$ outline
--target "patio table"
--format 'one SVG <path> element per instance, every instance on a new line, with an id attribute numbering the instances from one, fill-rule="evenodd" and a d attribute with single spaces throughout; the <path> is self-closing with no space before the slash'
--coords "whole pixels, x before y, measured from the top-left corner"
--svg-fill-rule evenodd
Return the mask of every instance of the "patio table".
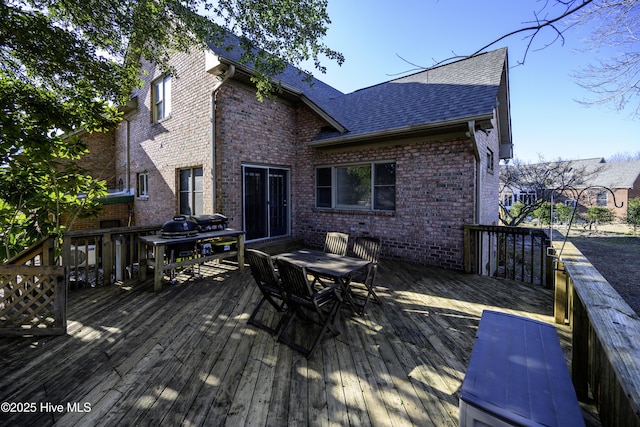
<path id="1" fill-rule="evenodd" d="M 349 291 L 349 286 L 352 274 L 369 266 L 371 261 L 353 257 L 334 254 L 313 250 L 303 249 L 290 252 L 282 253 L 275 255 L 274 258 L 281 259 L 288 261 L 299 266 L 304 267 L 313 275 L 329 278 L 335 281 L 340 287 L 345 300 L 356 312 L 356 306 Z"/>
<path id="2" fill-rule="evenodd" d="M 141 236 L 139 239 L 139 258 L 140 262 L 139 277 L 139 281 L 146 281 L 147 248 L 151 247 L 155 250 L 154 269 L 154 291 L 160 291 L 162 288 L 162 280 L 164 271 L 175 269 L 175 268 L 190 265 L 201 264 L 210 260 L 237 255 L 239 269 L 243 269 L 244 265 L 244 236 L 245 232 L 241 230 L 226 229 L 217 231 L 203 232 L 190 237 L 167 238 L 157 235 Z M 165 262 L 165 250 L 166 246 L 174 245 L 184 243 L 198 243 L 213 242 L 222 239 L 228 239 L 235 240 L 237 245 L 237 251 L 230 251 L 199 256 L 177 262 Z"/>

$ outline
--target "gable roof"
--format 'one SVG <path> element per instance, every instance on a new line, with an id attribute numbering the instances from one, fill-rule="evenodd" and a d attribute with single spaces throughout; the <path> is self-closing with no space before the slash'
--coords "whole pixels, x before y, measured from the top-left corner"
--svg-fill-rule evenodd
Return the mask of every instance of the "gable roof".
<path id="1" fill-rule="evenodd" d="M 446 123 L 461 122 L 476 119 L 489 119 L 493 117 L 494 110 L 498 105 L 499 89 L 502 82 L 506 62 L 507 48 L 497 50 L 369 87 L 332 100 L 331 108 L 349 130 L 348 134 L 321 134 L 318 139 L 350 137 L 387 131 L 400 131 Z"/>
<path id="2" fill-rule="evenodd" d="M 344 93 L 314 77 L 310 81 L 306 81 L 304 73 L 300 70 L 288 64 L 284 71 L 271 79 L 282 85 L 283 90 L 287 92 L 292 93 L 315 111 L 321 114 L 331 124 L 337 129 L 342 132 L 347 130 L 344 125 L 338 122 L 337 117 L 330 113 L 329 103 L 333 99 L 344 96 Z M 242 64 L 242 58 L 243 52 L 240 46 L 240 41 L 238 37 L 232 34 L 227 33 L 223 42 L 219 45 L 212 43 L 207 43 L 212 52 L 221 61 L 231 63 L 248 76 L 253 74 L 253 64 Z"/>
<path id="3" fill-rule="evenodd" d="M 596 158 L 569 160 L 564 160 L 540 163 L 552 167 L 560 165 L 564 165 L 579 173 L 584 175 L 583 182 L 574 186 L 575 188 L 584 189 L 590 187 L 605 187 L 612 190 L 619 189 L 633 189 L 636 182 L 640 177 L 640 160 L 621 162 L 606 162 L 603 157 Z"/>
<path id="4" fill-rule="evenodd" d="M 640 161 L 613 162 L 587 166 L 597 168 L 594 174 L 588 178 L 587 182 L 585 182 L 584 187 L 595 186 L 601 186 L 613 189 L 633 189 L 636 182 L 640 176 Z"/>
<path id="5" fill-rule="evenodd" d="M 296 93 L 307 104 L 321 113 L 333 126 L 334 130 L 325 130 L 316 136 L 312 145 L 318 146 L 345 143 L 375 137 L 408 134 L 455 124 L 467 126 L 468 121 L 491 120 L 499 107 L 501 144 L 511 144 L 510 113 L 509 108 L 507 47 L 496 50 L 471 57 L 345 94 L 314 77 L 311 84 L 305 81 L 300 71 L 292 66 L 288 66 L 283 73 L 273 79 L 281 83 L 284 89 Z M 250 72 L 252 67 L 240 64 L 242 52 L 231 35 L 226 37 L 229 48 L 221 48 L 212 44 L 208 45 L 215 54 Z"/>

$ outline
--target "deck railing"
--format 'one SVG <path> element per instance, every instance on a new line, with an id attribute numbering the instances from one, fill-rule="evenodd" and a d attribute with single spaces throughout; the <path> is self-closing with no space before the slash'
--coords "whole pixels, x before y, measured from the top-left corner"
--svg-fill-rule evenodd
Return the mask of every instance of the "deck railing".
<path id="1" fill-rule="evenodd" d="M 549 250 L 550 242 L 544 230 L 530 228 L 480 225 L 464 225 L 464 268 L 466 272 L 490 276 L 513 279 L 529 283 L 544 285 L 550 289 L 553 285 L 553 258 Z"/>
<path id="2" fill-rule="evenodd" d="M 570 242 L 564 243 L 554 243 L 557 253 L 555 313 L 556 322 L 561 323 L 568 321 L 572 329 L 572 377 L 579 400 L 587 401 L 590 391 L 598 409 L 602 426 L 619 426 L 640 427 L 640 318 L 607 281 Z"/>
<path id="3" fill-rule="evenodd" d="M 62 264 L 69 267 L 70 287 L 79 286 L 98 286 L 112 284 L 117 281 L 124 281 L 133 277 L 137 274 L 138 256 L 138 237 L 157 233 L 160 229 L 160 225 L 150 226 L 118 227 L 105 229 L 72 231 L 64 234 L 62 249 Z"/>
<path id="4" fill-rule="evenodd" d="M 465 227 L 465 272 L 504 277 L 534 283 L 543 283 L 549 288 L 555 288 L 554 316 L 557 323 L 569 323 L 572 331 L 572 349 L 571 372 L 578 399 L 585 402 L 592 398 L 596 403 L 603 426 L 631 426 L 640 427 L 640 318 L 606 280 L 570 242 L 550 242 L 543 230 L 522 228 L 471 225 Z"/>
<path id="5" fill-rule="evenodd" d="M 96 287 L 132 278 L 137 274 L 138 254 L 138 238 L 143 235 L 155 234 L 161 226 L 148 227 L 124 227 L 84 231 L 66 232 L 63 237 L 62 252 L 61 259 L 56 252 L 55 237 L 47 237 L 10 259 L 0 267 L 0 335 L 27 335 L 66 334 L 66 310 L 67 292 L 69 288 L 89 286 Z"/>
<path id="6" fill-rule="evenodd" d="M 54 243 L 53 238 L 48 237 L 41 240 L 7 261 L 6 265 L 0 265 L 0 336 L 29 335 L 57 335 L 66 333 L 66 312 L 67 272 L 64 267 L 53 265 L 55 260 Z"/>

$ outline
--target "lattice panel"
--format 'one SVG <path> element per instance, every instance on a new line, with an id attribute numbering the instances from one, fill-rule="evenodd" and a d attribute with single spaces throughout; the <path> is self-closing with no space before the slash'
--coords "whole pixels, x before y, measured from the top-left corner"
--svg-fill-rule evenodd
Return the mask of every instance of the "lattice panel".
<path id="1" fill-rule="evenodd" d="M 66 314 L 67 282 L 64 267 L 48 266 L 36 267 L 17 265 L 11 266 L 0 266 L 0 335 L 29 335 L 62 334 L 66 333 Z"/>

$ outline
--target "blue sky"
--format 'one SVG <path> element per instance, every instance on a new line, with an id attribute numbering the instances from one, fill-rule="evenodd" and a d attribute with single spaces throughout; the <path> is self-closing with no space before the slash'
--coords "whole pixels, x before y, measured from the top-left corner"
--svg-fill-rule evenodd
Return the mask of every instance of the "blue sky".
<path id="1" fill-rule="evenodd" d="M 340 67 L 325 60 L 327 74 L 314 73 L 316 77 L 346 93 L 391 79 L 414 68 L 399 57 L 426 67 L 451 56 L 469 54 L 504 34 L 522 27 L 544 5 L 544 1 L 528 0 L 329 0 L 328 12 L 332 21 L 325 42 L 330 47 L 343 53 L 347 61 Z M 526 162 L 536 162 L 540 154 L 545 160 L 605 157 L 626 152 L 634 154 L 640 151 L 640 120 L 631 118 L 628 111 L 618 112 L 608 106 L 586 107 L 576 102 L 592 95 L 578 86 L 571 75 L 595 59 L 594 54 L 579 52 L 585 46 L 580 42 L 588 36 L 587 32 L 572 31 L 567 34 L 564 46 L 558 43 L 541 50 L 529 52 L 524 65 L 516 66 L 522 60 L 526 43 L 522 35 L 516 35 L 497 44 L 491 48 L 509 47 L 512 129 L 515 157 Z M 549 32 L 538 38 L 534 48 L 540 48 L 554 36 Z"/>

